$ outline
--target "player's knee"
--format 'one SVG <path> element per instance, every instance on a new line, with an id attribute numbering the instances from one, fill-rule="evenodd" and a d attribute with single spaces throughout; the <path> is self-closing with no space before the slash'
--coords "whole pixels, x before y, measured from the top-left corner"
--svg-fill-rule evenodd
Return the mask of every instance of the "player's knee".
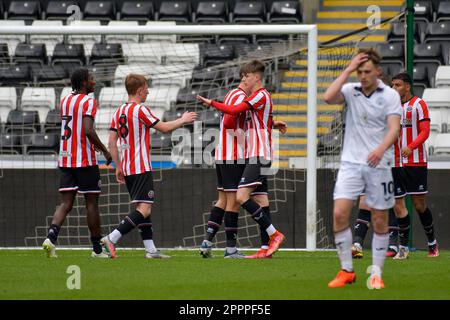
<path id="1" fill-rule="evenodd" d="M 147 218 L 151 213 L 151 204 L 143 203 L 139 203 L 136 208 L 136 210 L 140 212 L 144 217 L 145 218 Z"/>
<path id="2" fill-rule="evenodd" d="M 60 206 L 61 210 L 66 213 L 68 213 L 72 210 L 73 206 L 73 203 L 63 202 L 62 202 Z"/>
<path id="3" fill-rule="evenodd" d="M 426 210 L 427 206 L 426 202 L 424 198 L 419 198 L 417 199 L 413 199 L 413 205 L 417 212 L 418 211 L 420 213 L 424 212 Z"/>
<path id="4" fill-rule="evenodd" d="M 238 191 L 236 195 L 236 202 L 240 205 L 244 204 L 249 198 L 245 193 L 241 192 Z"/>

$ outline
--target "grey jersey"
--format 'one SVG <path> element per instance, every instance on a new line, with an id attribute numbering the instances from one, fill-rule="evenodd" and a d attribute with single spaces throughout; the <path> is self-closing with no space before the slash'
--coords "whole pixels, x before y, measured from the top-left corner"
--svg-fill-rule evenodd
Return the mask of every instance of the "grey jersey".
<path id="1" fill-rule="evenodd" d="M 362 91 L 361 83 L 350 83 L 346 84 L 342 87 L 341 92 L 345 99 L 346 106 L 345 131 L 344 142 L 341 160 L 346 162 L 362 164 L 367 164 L 367 159 L 369 155 L 375 148 L 381 144 L 388 130 L 387 115 L 396 115 L 401 116 L 402 112 L 399 94 L 393 89 L 385 85 L 382 81 L 378 80 L 378 88 L 370 96 L 366 97 Z M 393 162 L 394 152 L 393 145 L 386 150 L 383 157 L 378 166 L 380 168 L 390 168 Z"/>

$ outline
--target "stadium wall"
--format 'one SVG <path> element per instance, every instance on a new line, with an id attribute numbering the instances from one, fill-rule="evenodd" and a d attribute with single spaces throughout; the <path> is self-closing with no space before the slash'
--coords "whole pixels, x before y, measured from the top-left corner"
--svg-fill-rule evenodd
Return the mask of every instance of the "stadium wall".
<path id="1" fill-rule="evenodd" d="M 214 169 L 175 169 L 164 171 L 162 181 L 155 181 L 156 202 L 154 206 L 152 217 L 157 245 L 163 248 L 183 247 L 183 238 L 193 236 L 193 226 L 203 224 L 203 214 L 209 210 L 216 195 L 216 175 Z M 45 218 L 52 215 L 60 200 L 57 191 L 59 180 L 58 170 L 50 169 L 3 169 L 0 181 L 0 247 L 26 246 L 25 237 L 35 236 L 35 226 L 45 226 Z M 274 222 L 287 236 L 286 248 L 305 248 L 306 244 L 305 238 L 306 222 L 305 218 L 306 184 L 297 181 L 296 192 L 286 192 L 286 202 L 278 202 L 278 212 L 272 215 Z M 449 190 L 445 187 L 450 179 L 450 170 L 430 170 L 428 183 L 430 192 L 428 202 L 434 216 L 438 239 L 441 248 L 450 249 L 450 216 L 447 212 Z M 318 170 L 318 188 L 329 195 L 318 204 L 318 209 L 327 214 L 326 228 L 331 240 L 332 191 L 334 186 L 324 184 L 326 180 L 321 178 L 330 173 L 325 170 Z M 413 241 L 416 248 L 424 249 L 426 242 L 418 217 L 414 215 Z M 142 247 L 138 232 L 133 232 L 123 239 L 122 246 L 129 247 Z M 128 199 L 102 196 L 99 207 L 103 213 L 109 205 L 116 205 L 108 202 L 127 204 Z M 101 220 L 103 225 L 115 225 L 118 220 L 109 216 Z M 370 235 L 366 242 L 366 246 L 370 246 Z M 353 220 L 356 216 L 356 210 L 353 211 Z M 128 214 L 124 209 L 122 215 Z M 104 195 L 108 192 L 103 188 Z M 253 243 L 259 243 L 256 238 Z M 246 246 L 245 240 L 241 245 Z M 104 185 L 108 182 L 102 181 Z"/>

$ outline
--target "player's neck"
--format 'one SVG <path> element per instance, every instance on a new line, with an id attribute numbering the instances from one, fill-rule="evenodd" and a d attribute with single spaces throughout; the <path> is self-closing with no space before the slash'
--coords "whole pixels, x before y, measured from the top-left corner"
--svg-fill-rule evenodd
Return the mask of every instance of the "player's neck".
<path id="1" fill-rule="evenodd" d="M 81 94 L 87 95 L 88 94 L 86 89 L 80 89 L 82 90 L 77 90 L 74 92 L 76 95 Z"/>
<path id="2" fill-rule="evenodd" d="M 403 104 L 409 101 L 413 98 L 413 95 L 411 93 L 407 93 L 409 94 L 406 94 L 403 98 L 401 102 L 403 103 L 401 104 Z"/>
<path id="3" fill-rule="evenodd" d="M 142 102 L 140 98 L 136 96 L 129 96 L 128 102 L 131 103 L 135 103 L 140 104 Z"/>
<path id="4" fill-rule="evenodd" d="M 262 88 L 263 88 L 262 84 L 260 82 L 259 84 L 255 84 L 255 85 L 252 89 L 252 94 Z"/>
<path id="5" fill-rule="evenodd" d="M 378 82 L 375 82 L 374 84 L 368 87 L 363 87 L 362 89 L 362 93 L 363 91 L 364 95 L 369 96 L 378 88 Z"/>

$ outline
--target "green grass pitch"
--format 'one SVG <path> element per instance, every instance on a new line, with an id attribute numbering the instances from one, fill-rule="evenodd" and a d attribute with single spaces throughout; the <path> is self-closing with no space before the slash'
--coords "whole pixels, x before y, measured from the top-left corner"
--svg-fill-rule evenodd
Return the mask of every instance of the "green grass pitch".
<path id="1" fill-rule="evenodd" d="M 44 252 L 35 250 L 0 250 L 1 271 L 0 276 L 0 299 L 157 299 L 166 300 L 247 299 L 251 300 L 306 299 L 450 299 L 450 251 L 441 251 L 441 256 L 437 258 L 427 258 L 424 251 L 413 252 L 410 259 L 403 261 L 387 260 L 383 277 L 386 286 L 385 290 L 369 290 L 366 286 L 366 269 L 371 263 L 370 254 L 367 250 L 364 259 L 354 261 L 357 274 L 357 283 L 338 289 L 328 289 L 327 284 L 337 273 L 339 266 L 336 252 L 278 252 L 273 259 L 259 260 L 234 260 L 222 259 L 222 251 L 214 251 L 216 256 L 211 259 L 203 259 L 197 251 L 168 251 L 172 256 L 171 260 L 143 259 L 143 250 L 122 251 L 118 249 L 119 259 L 95 259 L 90 257 L 90 251 L 58 250 L 58 259 L 49 259 L 45 257 Z M 66 285 L 68 277 L 67 268 L 71 265 L 78 265 L 81 271 L 81 290 L 69 290 Z"/>

